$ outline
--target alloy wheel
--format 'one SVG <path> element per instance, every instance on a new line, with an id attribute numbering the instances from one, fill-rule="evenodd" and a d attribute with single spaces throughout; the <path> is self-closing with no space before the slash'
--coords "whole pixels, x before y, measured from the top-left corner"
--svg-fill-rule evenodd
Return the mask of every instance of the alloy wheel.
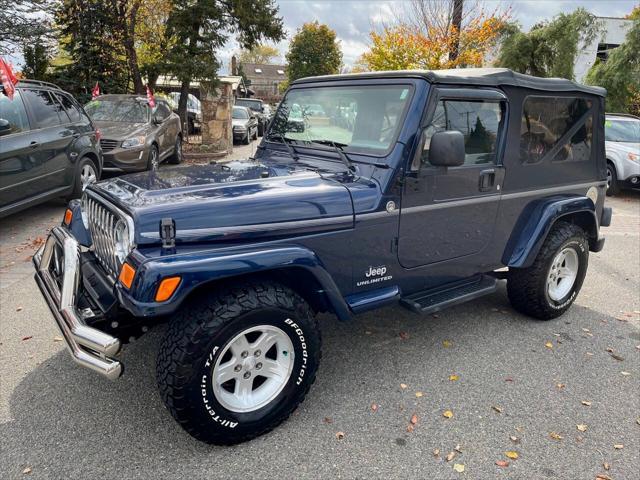
<path id="1" fill-rule="evenodd" d="M 547 291 L 550 298 L 556 302 L 560 301 L 568 295 L 572 288 L 578 275 L 579 265 L 579 261 L 577 253 L 573 248 L 564 248 L 555 256 L 553 260 L 547 276 Z"/>
<path id="2" fill-rule="evenodd" d="M 82 188 L 82 192 L 90 185 L 97 181 L 97 175 L 93 166 L 89 164 L 82 165 L 82 168 L 80 174 L 80 179 Z"/>

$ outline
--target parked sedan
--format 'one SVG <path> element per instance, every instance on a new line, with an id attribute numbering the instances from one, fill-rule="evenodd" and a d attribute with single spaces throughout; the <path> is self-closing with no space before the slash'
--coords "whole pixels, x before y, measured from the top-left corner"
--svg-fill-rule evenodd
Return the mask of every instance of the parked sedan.
<path id="1" fill-rule="evenodd" d="M 258 121 L 249 108 L 238 106 L 234 106 L 232 112 L 232 119 L 233 137 L 234 141 L 241 141 L 245 144 L 249 144 L 252 139 L 258 139 Z"/>
<path id="2" fill-rule="evenodd" d="M 616 195 L 622 187 L 630 187 L 635 188 L 640 187 L 640 118 L 624 114 L 607 114 L 605 124 L 605 144 L 607 163 L 607 195 Z"/>
<path id="3" fill-rule="evenodd" d="M 156 107 L 151 109 L 145 96 L 124 95 L 101 95 L 87 104 L 85 109 L 102 134 L 100 142 L 104 158 L 104 170 L 129 172 L 133 171 L 156 170 L 161 162 L 167 160 L 175 165 L 182 162 L 182 137 L 180 120 L 177 114 L 173 113 L 169 105 L 165 100 L 156 98 Z"/>

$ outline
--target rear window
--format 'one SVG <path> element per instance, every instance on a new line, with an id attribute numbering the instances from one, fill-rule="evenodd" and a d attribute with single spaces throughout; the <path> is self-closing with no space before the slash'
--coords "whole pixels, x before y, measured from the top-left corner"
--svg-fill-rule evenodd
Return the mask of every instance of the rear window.
<path id="1" fill-rule="evenodd" d="M 3 136 L 28 131 L 29 129 L 29 123 L 23 102 L 21 97 L 19 91 L 15 91 L 13 101 L 0 92 L 0 136 Z"/>
<path id="2" fill-rule="evenodd" d="M 520 150 L 520 160 L 526 164 L 535 164 L 547 159 L 553 162 L 584 161 L 591 159 L 591 148 L 593 133 L 593 120 L 592 101 L 583 98 L 530 96 L 526 98 L 523 107 L 523 113 L 521 121 Z"/>
<path id="3" fill-rule="evenodd" d="M 61 104 L 45 90 L 37 90 L 25 89 L 23 92 L 24 99 L 30 108 L 32 114 L 32 118 L 36 120 L 38 127 L 43 128 L 69 122 L 69 118 L 64 111 Z"/>
<path id="4" fill-rule="evenodd" d="M 70 119 L 72 123 L 76 123 L 81 121 L 83 116 L 79 109 L 69 97 L 65 94 L 59 94 L 58 92 L 57 96 L 59 100 L 66 112 Z"/>

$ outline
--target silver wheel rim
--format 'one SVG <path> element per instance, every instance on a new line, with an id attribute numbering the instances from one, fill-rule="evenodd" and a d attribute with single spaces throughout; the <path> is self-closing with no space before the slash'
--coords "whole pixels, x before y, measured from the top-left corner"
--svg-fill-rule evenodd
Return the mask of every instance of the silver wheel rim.
<path id="1" fill-rule="evenodd" d="M 180 161 L 182 157 L 182 143 L 180 137 L 178 137 L 178 138 L 176 141 L 176 145 L 175 149 L 176 151 L 176 157 L 178 161 Z"/>
<path id="2" fill-rule="evenodd" d="M 158 155 L 155 149 L 153 147 L 150 152 L 150 162 L 151 170 L 157 170 L 159 165 L 158 159 Z"/>
<path id="3" fill-rule="evenodd" d="M 85 164 L 82 168 L 80 174 L 80 179 L 82 188 L 82 192 L 90 185 L 97 181 L 97 175 L 93 167 L 89 164 Z"/>
<path id="4" fill-rule="evenodd" d="M 548 273 L 547 282 L 547 291 L 550 298 L 555 301 L 560 301 L 568 295 L 572 288 L 577 277 L 579 266 L 579 260 L 577 252 L 571 248 L 565 248 L 557 254 L 552 263 Z"/>
<path id="5" fill-rule="evenodd" d="M 607 168 L 607 189 L 610 188 L 612 180 L 612 172 L 610 168 Z"/>
<path id="6" fill-rule="evenodd" d="M 227 343 L 217 360 L 212 371 L 212 384 L 215 397 L 222 406 L 230 411 L 244 413 L 260 409 L 275 399 L 285 386 L 290 378 L 294 363 L 294 351 L 292 341 L 284 331 L 277 327 L 269 325 L 261 325 L 244 330 Z"/>

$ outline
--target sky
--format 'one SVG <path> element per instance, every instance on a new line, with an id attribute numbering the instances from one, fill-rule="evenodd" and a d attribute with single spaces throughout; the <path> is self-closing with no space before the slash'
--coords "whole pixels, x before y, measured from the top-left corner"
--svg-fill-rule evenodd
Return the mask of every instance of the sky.
<path id="1" fill-rule="evenodd" d="M 283 57 L 288 48 L 288 41 L 304 23 L 316 20 L 334 29 L 341 44 L 344 65 L 352 66 L 358 57 L 367 49 L 369 32 L 402 11 L 407 2 L 402 0 L 318 0 L 314 1 L 294 0 L 276 0 L 287 31 L 287 40 L 281 42 L 276 45 Z M 491 0 L 484 0 L 488 10 L 511 5 L 513 17 L 527 30 L 534 24 L 562 12 L 568 13 L 579 7 L 583 7 L 598 16 L 622 17 L 631 12 L 638 0 L 585 0 L 581 1 L 569 0 L 518 0 L 503 2 Z M 227 73 L 231 54 L 239 49 L 235 41 L 230 41 L 220 53 L 220 59 L 223 66 L 221 73 Z"/>
<path id="2" fill-rule="evenodd" d="M 343 61 L 346 66 L 352 66 L 356 60 L 367 48 L 370 30 L 381 27 L 382 22 L 387 22 L 403 12 L 408 0 L 276 0 L 280 14 L 283 17 L 287 38 L 276 45 L 281 53 L 281 62 L 287 50 L 289 40 L 304 23 L 316 20 L 335 30 L 343 53 Z M 503 2 L 496 0 L 484 0 L 487 9 L 492 10 L 496 7 L 503 7 L 511 5 L 512 16 L 527 30 L 534 24 L 562 12 L 570 12 L 579 7 L 583 7 L 598 16 L 621 17 L 629 13 L 640 0 L 515 0 Z M 230 40 L 218 54 L 222 65 L 220 74 L 228 74 L 231 55 L 240 49 L 234 40 Z M 22 64 L 22 57 L 17 55 L 9 59 L 18 66 Z"/>

